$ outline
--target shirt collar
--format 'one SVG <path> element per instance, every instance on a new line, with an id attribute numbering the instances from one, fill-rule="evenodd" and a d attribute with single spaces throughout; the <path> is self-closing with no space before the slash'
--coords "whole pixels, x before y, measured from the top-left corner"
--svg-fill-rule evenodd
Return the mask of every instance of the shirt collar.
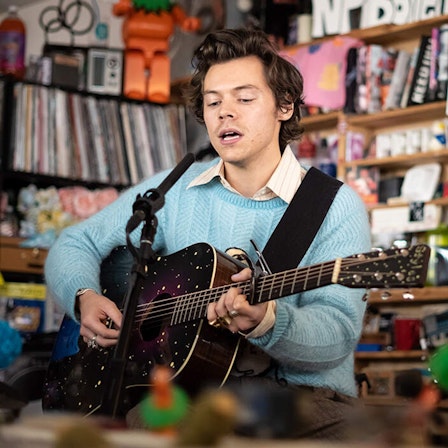
<path id="1" fill-rule="evenodd" d="M 256 200 L 268 200 L 276 197 L 280 198 L 289 204 L 294 196 L 306 172 L 301 166 L 299 162 L 288 145 L 285 149 L 279 164 L 265 186 L 255 193 L 251 199 Z M 205 171 L 195 178 L 188 186 L 189 188 L 206 184 L 216 177 L 218 177 L 225 188 L 237 194 L 240 194 L 226 180 L 224 176 L 224 165 L 221 158 L 218 163 Z"/>

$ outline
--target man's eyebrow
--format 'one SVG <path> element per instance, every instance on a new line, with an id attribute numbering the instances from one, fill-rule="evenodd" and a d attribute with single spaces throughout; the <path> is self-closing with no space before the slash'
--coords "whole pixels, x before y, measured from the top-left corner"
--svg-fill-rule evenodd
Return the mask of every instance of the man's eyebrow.
<path id="1" fill-rule="evenodd" d="M 254 85 L 250 84 L 246 84 L 244 85 L 238 86 L 231 89 L 232 91 L 236 92 L 244 90 L 260 90 Z M 212 94 L 219 94 L 220 92 L 216 90 L 211 89 L 209 90 L 204 90 L 203 95 Z"/>

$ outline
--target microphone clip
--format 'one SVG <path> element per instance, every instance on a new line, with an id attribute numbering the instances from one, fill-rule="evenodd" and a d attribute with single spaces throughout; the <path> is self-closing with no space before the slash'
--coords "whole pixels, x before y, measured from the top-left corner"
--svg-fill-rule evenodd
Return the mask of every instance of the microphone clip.
<path id="1" fill-rule="evenodd" d="M 155 213 L 157 211 L 163 207 L 165 200 L 164 196 L 160 192 L 157 188 L 148 190 L 142 195 L 138 194 L 135 201 L 133 205 L 133 211 L 134 213 L 139 210 L 145 214 L 145 218 L 148 219 L 148 217 L 153 216 Z"/>

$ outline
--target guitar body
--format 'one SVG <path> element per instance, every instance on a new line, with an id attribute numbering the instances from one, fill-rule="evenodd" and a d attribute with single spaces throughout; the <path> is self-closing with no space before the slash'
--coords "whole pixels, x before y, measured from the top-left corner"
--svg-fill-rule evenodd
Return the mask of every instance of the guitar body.
<path id="1" fill-rule="evenodd" d="M 224 384 L 236 359 L 241 339 L 227 330 L 210 326 L 205 319 L 208 305 L 218 300 L 232 282 L 230 276 L 246 266 L 206 243 L 198 243 L 166 257 L 159 257 L 148 266 L 148 274 L 141 289 L 134 319 L 120 401 L 121 406 L 116 415 L 123 415 L 140 401 L 147 391 L 151 371 L 156 364 L 172 367 L 174 380 L 192 394 L 202 389 L 207 378 L 212 385 Z M 429 246 L 420 244 L 407 248 L 394 248 L 354 255 L 314 265 L 261 276 L 254 283 L 251 279 L 237 284 L 252 305 L 332 284 L 339 284 L 352 288 L 397 288 L 424 287 L 430 252 Z M 100 410 L 104 394 L 104 384 L 110 371 L 113 349 L 92 349 L 80 338 L 80 326 L 66 315 L 59 331 L 44 385 L 43 408 L 90 414 Z M 101 267 L 101 283 L 104 295 L 112 299 L 120 308 L 128 292 L 130 275 L 134 261 L 125 246 L 114 250 Z"/>
<path id="2" fill-rule="evenodd" d="M 149 273 L 139 298 L 138 310 L 136 316 L 130 347 L 119 414 L 123 415 L 140 401 L 148 389 L 151 369 L 157 364 L 168 365 L 174 370 L 174 381 L 193 394 L 204 385 L 204 372 L 212 384 L 224 384 L 230 372 L 238 350 L 240 338 L 225 330 L 210 326 L 204 318 L 196 319 L 181 324 L 171 325 L 173 314 L 167 312 L 163 319 L 152 322 L 151 308 L 175 301 L 178 296 L 232 283 L 230 276 L 243 268 L 239 262 L 205 243 L 198 243 L 169 256 L 159 258 L 149 266 Z M 102 388 L 108 369 L 108 363 L 114 349 L 91 349 L 79 334 L 80 326 L 66 315 L 61 325 L 49 365 L 44 386 L 43 405 L 44 410 L 62 410 L 89 415 L 99 410 L 104 392 Z M 125 246 L 114 250 L 103 263 L 101 271 L 101 282 L 104 294 L 111 299 L 120 307 L 127 292 L 130 274 L 134 260 Z M 186 306 L 182 313 L 189 314 Z"/>

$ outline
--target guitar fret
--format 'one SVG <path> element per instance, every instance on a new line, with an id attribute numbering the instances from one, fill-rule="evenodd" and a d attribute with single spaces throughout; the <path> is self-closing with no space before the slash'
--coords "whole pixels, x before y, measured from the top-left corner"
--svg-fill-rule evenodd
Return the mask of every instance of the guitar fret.
<path id="1" fill-rule="evenodd" d="M 295 291 L 295 286 L 297 286 L 298 282 L 297 280 L 298 270 L 295 270 L 294 273 L 293 279 L 291 283 L 290 295 L 291 293 L 292 295 Z"/>
<path id="2" fill-rule="evenodd" d="M 316 284 L 316 286 L 320 286 L 321 279 L 322 275 L 322 271 L 323 267 L 325 264 L 321 264 L 320 267 L 318 276 Z"/>
<path id="3" fill-rule="evenodd" d="M 302 291 L 303 290 L 304 292 L 307 288 L 307 284 L 308 280 L 311 267 L 312 266 L 308 266 L 306 269 L 305 280 L 303 283 Z"/>
<path id="4" fill-rule="evenodd" d="M 283 289 L 285 285 L 285 282 L 288 271 L 284 271 L 286 272 L 283 272 L 282 277 L 283 277 L 281 281 L 281 285 L 279 289 L 279 296 L 283 296 Z"/>
<path id="5" fill-rule="evenodd" d="M 207 303 L 203 300 L 206 299 L 208 294 L 207 295 L 207 290 L 205 290 L 199 292 L 195 294 L 197 299 L 196 313 L 194 314 L 194 318 L 196 319 L 207 316 L 206 315 L 206 311 L 208 303 Z"/>

